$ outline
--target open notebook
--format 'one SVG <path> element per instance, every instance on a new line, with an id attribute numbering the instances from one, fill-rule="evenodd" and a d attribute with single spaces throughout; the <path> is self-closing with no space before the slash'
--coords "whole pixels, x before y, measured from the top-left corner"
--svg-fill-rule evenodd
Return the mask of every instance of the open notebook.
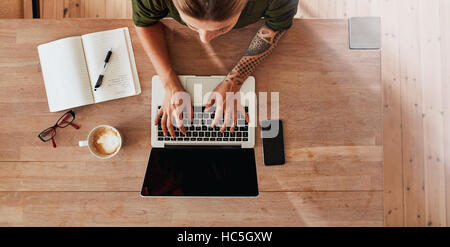
<path id="1" fill-rule="evenodd" d="M 54 112 L 76 107 L 140 94 L 141 90 L 136 67 L 130 36 L 128 28 L 122 28 L 113 30 L 87 34 L 82 36 L 65 38 L 38 46 L 38 49 L 50 112 Z M 104 60 L 107 53 L 111 49 L 112 55 L 108 64 L 103 80 L 102 86 L 95 91 L 93 90 L 98 77 L 101 72 L 104 65 Z"/>

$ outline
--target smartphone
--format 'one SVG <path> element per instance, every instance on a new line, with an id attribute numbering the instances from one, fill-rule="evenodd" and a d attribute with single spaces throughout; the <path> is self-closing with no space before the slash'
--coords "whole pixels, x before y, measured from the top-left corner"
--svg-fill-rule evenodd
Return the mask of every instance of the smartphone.
<path id="1" fill-rule="evenodd" d="M 285 162 L 284 141 L 283 134 L 283 128 L 281 120 L 265 120 L 261 122 L 261 133 L 263 153 L 263 158 L 265 166 L 278 165 L 283 165 Z"/>

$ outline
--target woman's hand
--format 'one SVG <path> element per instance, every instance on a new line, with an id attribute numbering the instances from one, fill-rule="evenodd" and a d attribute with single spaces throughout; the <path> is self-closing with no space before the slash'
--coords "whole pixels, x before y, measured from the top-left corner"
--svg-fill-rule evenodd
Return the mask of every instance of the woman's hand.
<path id="1" fill-rule="evenodd" d="M 236 126 L 237 120 L 237 110 L 245 117 L 245 121 L 249 123 L 249 119 L 241 103 L 241 96 L 239 91 L 241 86 L 242 85 L 238 85 L 231 80 L 226 79 L 216 87 L 210 96 L 208 100 L 205 108 L 205 112 L 208 112 L 215 103 L 215 114 L 214 119 L 212 122 L 211 127 L 216 127 L 224 114 L 223 124 L 220 130 L 223 133 L 226 129 L 226 127 L 231 127 L 229 131 L 233 132 Z"/>
<path id="2" fill-rule="evenodd" d="M 167 136 L 168 131 L 172 138 L 176 138 L 175 133 L 174 124 L 185 136 L 186 130 L 183 124 L 183 110 L 185 110 L 185 114 L 187 114 L 189 121 L 192 122 L 193 112 L 191 103 L 190 96 L 180 84 L 179 81 L 175 83 L 167 83 L 171 86 L 167 86 L 165 89 L 165 93 L 162 106 L 158 111 L 155 120 L 154 124 L 157 126 L 161 118 L 161 125 L 163 132 L 164 136 Z"/>

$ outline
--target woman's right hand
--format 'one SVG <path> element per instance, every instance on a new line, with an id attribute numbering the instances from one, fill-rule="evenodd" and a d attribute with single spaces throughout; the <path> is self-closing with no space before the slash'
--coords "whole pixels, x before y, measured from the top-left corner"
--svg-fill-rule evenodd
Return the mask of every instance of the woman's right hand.
<path id="1" fill-rule="evenodd" d="M 164 97 L 163 102 L 161 107 L 158 111 L 155 120 L 154 124 L 157 125 L 161 119 L 161 128 L 165 137 L 169 133 L 172 138 L 176 138 L 174 126 L 176 126 L 185 136 L 186 130 L 183 124 L 183 108 L 185 111 L 186 116 L 192 124 L 193 112 L 190 96 L 181 85 L 179 82 L 175 82 L 167 84 Z"/>

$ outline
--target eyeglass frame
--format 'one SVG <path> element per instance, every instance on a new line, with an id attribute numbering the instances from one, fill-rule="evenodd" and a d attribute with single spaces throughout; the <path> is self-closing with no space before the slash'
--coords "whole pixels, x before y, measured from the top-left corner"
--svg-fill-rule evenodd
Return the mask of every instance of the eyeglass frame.
<path id="1" fill-rule="evenodd" d="M 42 131 L 38 134 L 38 138 L 43 142 L 47 142 L 51 140 L 52 142 L 53 147 L 56 148 L 56 143 L 54 140 L 54 139 L 56 135 L 56 128 L 65 128 L 70 125 L 76 129 L 79 129 L 79 126 L 73 123 L 74 119 L 75 121 L 75 114 L 73 110 L 70 110 L 62 115 L 56 122 L 54 126 L 49 127 Z M 53 133 L 54 133 L 50 138 L 46 140 L 41 137 L 41 134 L 45 132 L 50 129 L 53 129 Z M 65 120 L 66 119 L 62 119 L 66 116 L 70 116 L 71 114 L 72 118 L 72 119 L 69 123 L 68 121 L 66 126 L 61 126 L 57 124 L 59 123 Z"/>

